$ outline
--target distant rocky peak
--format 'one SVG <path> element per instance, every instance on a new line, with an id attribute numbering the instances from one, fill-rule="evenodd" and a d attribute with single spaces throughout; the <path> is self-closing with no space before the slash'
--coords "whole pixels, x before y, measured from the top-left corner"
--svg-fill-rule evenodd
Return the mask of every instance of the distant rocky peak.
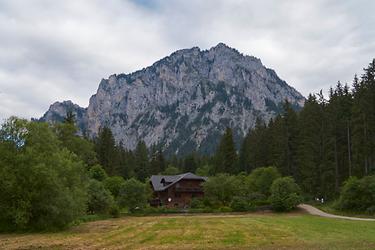
<path id="1" fill-rule="evenodd" d="M 132 73 L 115 74 L 101 80 L 97 93 L 90 98 L 89 105 L 86 110 L 70 102 L 54 103 L 41 120 L 52 122 L 61 120 L 66 114 L 67 110 L 72 109 L 77 116 L 77 123 L 82 130 L 87 132 L 89 136 L 95 137 L 101 127 L 106 126 L 110 127 L 117 142 L 133 150 L 139 140 L 143 140 L 148 146 L 155 145 L 160 146 L 166 153 L 183 155 L 195 150 L 205 154 L 210 154 L 215 151 L 218 142 L 226 127 L 232 127 L 236 141 L 240 142 L 249 129 L 254 126 L 257 117 L 267 121 L 281 112 L 282 102 L 288 100 L 296 108 L 301 107 L 305 99 L 301 94 L 278 77 L 275 71 L 264 66 L 258 58 L 245 55 L 221 42 L 207 51 L 196 47 L 179 50 L 147 67 Z"/>

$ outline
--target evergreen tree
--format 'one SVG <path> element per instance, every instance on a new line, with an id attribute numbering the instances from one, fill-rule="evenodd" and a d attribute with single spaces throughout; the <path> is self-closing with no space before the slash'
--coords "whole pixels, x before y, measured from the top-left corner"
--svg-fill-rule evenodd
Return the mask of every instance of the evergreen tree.
<path id="1" fill-rule="evenodd" d="M 97 164 L 97 160 L 96 155 L 94 148 L 94 144 L 89 140 L 78 135 L 78 130 L 75 124 L 75 115 L 70 111 L 68 111 L 66 117 L 62 123 L 55 124 L 53 128 L 55 133 L 60 141 L 61 141 L 62 145 L 70 151 L 74 153 L 88 166 L 92 166 Z"/>
<path id="2" fill-rule="evenodd" d="M 283 111 L 281 115 L 276 118 L 273 124 L 272 132 L 272 152 L 274 159 L 273 165 L 277 166 L 280 170 L 283 175 L 288 176 L 292 176 L 297 180 L 299 175 L 298 170 L 296 163 L 298 127 L 297 115 L 295 111 L 292 107 L 290 103 L 286 100 L 283 104 Z"/>
<path id="3" fill-rule="evenodd" d="M 364 69 L 365 73 L 362 75 L 361 80 L 355 79 L 353 84 L 354 89 L 353 92 L 354 100 L 352 113 L 353 127 L 353 138 L 352 142 L 353 146 L 353 164 L 355 169 L 354 172 L 359 176 L 367 175 L 374 171 L 375 159 L 375 85 L 375 59 L 369 64 L 368 68 Z"/>
<path id="4" fill-rule="evenodd" d="M 134 153 L 135 155 L 135 174 L 138 180 L 143 181 L 145 181 L 146 178 L 150 176 L 149 162 L 148 157 L 148 151 L 146 145 L 144 141 L 139 141 L 136 148 Z"/>
<path id="5" fill-rule="evenodd" d="M 330 90 L 330 99 L 327 107 L 327 111 L 329 135 L 329 142 L 328 146 L 333 154 L 330 158 L 333 160 L 335 181 L 335 191 L 339 193 L 339 188 L 344 180 L 346 180 L 351 173 L 351 162 L 348 162 L 352 158 L 347 156 L 351 154 L 351 146 L 348 147 L 348 141 L 350 144 L 351 137 L 350 132 L 352 101 L 352 96 L 347 85 L 343 86 L 339 81 L 335 88 Z"/>
<path id="6" fill-rule="evenodd" d="M 150 173 L 154 175 L 155 175 L 159 174 L 165 170 L 166 166 L 166 161 L 161 150 L 160 149 L 158 150 L 152 150 L 154 151 L 152 154 L 150 164 Z"/>
<path id="7" fill-rule="evenodd" d="M 197 158 L 195 153 L 193 151 L 193 153 L 184 158 L 183 164 L 183 168 L 184 172 L 189 172 L 194 173 L 198 167 Z"/>
<path id="8" fill-rule="evenodd" d="M 237 159 L 237 155 L 234 143 L 233 138 L 232 130 L 228 127 L 222 137 L 215 156 L 215 169 L 216 173 L 233 173 L 237 172 L 235 168 L 235 166 Z"/>
<path id="9" fill-rule="evenodd" d="M 101 166 L 105 169 L 109 176 L 110 175 L 116 175 L 118 172 L 118 167 L 119 159 L 118 154 L 115 143 L 115 140 L 112 133 L 111 129 L 107 127 L 104 127 L 99 130 L 99 134 L 96 140 L 95 147 L 97 155 L 98 160 Z"/>
<path id="10" fill-rule="evenodd" d="M 320 179 L 322 172 L 324 150 L 322 147 L 323 144 L 324 124 L 322 120 L 324 116 L 323 111 L 318 102 L 316 96 L 310 94 L 299 116 L 299 130 L 300 132 L 298 138 L 297 162 L 301 175 L 299 180 L 296 180 L 300 183 L 303 190 L 308 193 L 317 195 L 321 195 L 320 185 L 321 187 Z"/>

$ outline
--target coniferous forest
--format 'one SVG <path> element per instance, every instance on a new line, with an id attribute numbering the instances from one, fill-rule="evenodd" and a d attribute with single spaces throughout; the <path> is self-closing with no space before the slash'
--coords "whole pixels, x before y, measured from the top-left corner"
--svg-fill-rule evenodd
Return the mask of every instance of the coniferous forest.
<path id="1" fill-rule="evenodd" d="M 116 144 L 110 128 L 102 127 L 97 138 L 89 138 L 78 136 L 74 115 L 69 111 L 63 123 L 53 125 L 11 117 L 2 126 L 0 132 L 0 191 L 2 198 L 0 205 L 0 229 L 29 228 L 43 229 L 64 227 L 75 221 L 81 214 L 101 214 L 108 213 L 116 216 L 122 208 L 126 207 L 130 212 L 146 206 L 151 192 L 147 179 L 154 174 L 172 175 L 187 172 L 212 177 L 205 187 L 208 197 L 212 204 L 243 208 L 242 198 L 235 195 L 239 193 L 238 187 L 245 183 L 250 183 L 251 188 L 242 192 L 243 196 L 262 196 L 263 201 L 268 197 L 275 200 L 275 195 L 272 190 L 276 190 L 278 185 L 297 190 L 307 200 L 319 197 L 329 200 L 340 199 L 342 207 L 355 210 L 375 209 L 372 204 L 373 198 L 365 199 L 369 204 L 364 207 L 358 208 L 355 203 L 346 203 L 361 196 L 351 190 L 361 190 L 370 197 L 374 186 L 371 175 L 375 173 L 375 58 L 360 76 L 355 76 L 352 84 L 343 84 L 339 82 L 329 90 L 327 99 L 321 92 L 308 96 L 304 106 L 301 110 L 295 110 L 286 100 L 283 104 L 280 114 L 267 122 L 259 118 L 256 122 L 256 126 L 248 132 L 242 142 L 234 142 L 232 129 L 227 127 L 214 155 L 208 156 L 192 152 L 185 157 L 165 156 L 160 148 L 156 146 L 147 147 L 141 140 L 133 151 Z M 230 188 L 216 195 L 219 186 Z M 273 183 L 268 181 L 279 179 Z M 295 197 L 296 203 L 300 199 Z M 205 205 L 211 204 L 207 200 Z M 219 196 L 225 193 L 225 197 Z"/>

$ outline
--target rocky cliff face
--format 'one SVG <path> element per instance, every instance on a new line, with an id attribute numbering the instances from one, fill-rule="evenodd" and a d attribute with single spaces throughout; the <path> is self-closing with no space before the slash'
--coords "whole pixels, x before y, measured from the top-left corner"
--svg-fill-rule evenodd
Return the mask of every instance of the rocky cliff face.
<path id="1" fill-rule="evenodd" d="M 302 106 L 305 100 L 303 96 L 284 81 L 280 79 L 274 71 L 263 66 L 260 60 L 254 57 L 245 55 L 221 43 L 209 50 L 201 50 L 197 47 L 177 51 L 146 68 L 130 74 L 113 75 L 101 81 L 97 93 L 91 97 L 89 105 L 86 110 L 69 102 L 57 103 L 53 104 L 41 120 L 53 122 L 61 120 L 65 115 L 67 110 L 71 110 L 76 113 L 79 127 L 93 137 L 97 135 L 99 128 L 103 126 L 109 126 L 118 142 L 131 149 L 135 147 L 138 140 L 144 140 L 148 146 L 155 144 L 161 146 L 168 153 L 176 153 L 182 155 L 195 150 L 205 153 L 212 153 L 215 149 L 221 135 L 227 126 L 232 128 L 236 137 L 240 138 L 244 136 L 250 127 L 254 126 L 256 118 L 260 117 L 267 121 L 279 112 L 281 103 L 286 99 L 297 107 Z"/>

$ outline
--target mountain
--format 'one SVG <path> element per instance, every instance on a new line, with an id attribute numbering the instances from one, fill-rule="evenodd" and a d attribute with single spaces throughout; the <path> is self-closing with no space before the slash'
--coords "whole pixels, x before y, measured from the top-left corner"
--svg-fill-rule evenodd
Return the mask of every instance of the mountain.
<path id="1" fill-rule="evenodd" d="M 84 109 L 70 102 L 54 103 L 41 119 L 43 121 L 54 122 L 62 120 L 68 110 L 72 111 L 76 114 L 78 126 L 90 136 L 96 136 L 101 127 L 107 126 L 111 128 L 117 142 L 130 149 L 134 149 L 139 140 L 144 140 L 148 146 L 153 145 L 161 146 L 167 154 L 173 153 L 184 155 L 194 150 L 207 154 L 212 153 L 215 149 L 222 134 L 227 126 L 233 129 L 235 138 L 241 139 L 254 124 L 257 116 L 267 121 L 279 112 L 281 103 L 286 99 L 297 108 L 302 107 L 305 99 L 301 94 L 278 77 L 274 70 L 265 67 L 257 57 L 244 55 L 222 43 L 218 45 L 208 50 L 201 50 L 197 47 L 177 51 L 148 67 L 130 74 L 113 75 L 106 79 L 101 80 L 97 93 L 90 98 L 89 106 Z"/>

